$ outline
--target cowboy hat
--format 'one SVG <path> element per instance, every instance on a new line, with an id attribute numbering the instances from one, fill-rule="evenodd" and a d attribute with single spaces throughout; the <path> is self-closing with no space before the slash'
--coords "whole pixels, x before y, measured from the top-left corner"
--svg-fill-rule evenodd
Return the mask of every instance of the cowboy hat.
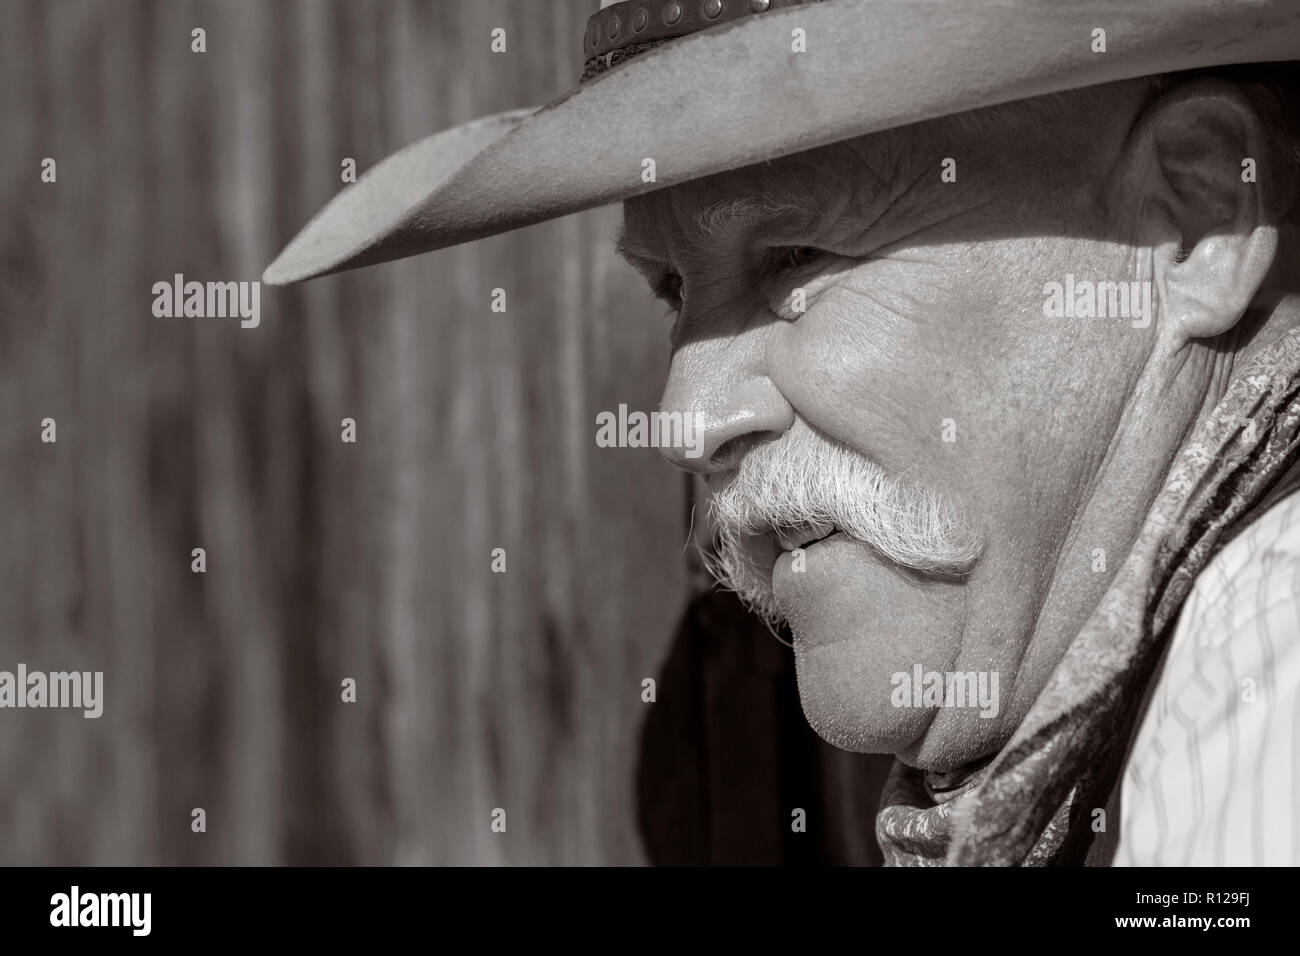
<path id="1" fill-rule="evenodd" d="M 264 282 L 280 285 L 452 246 L 678 183 L 869 133 L 1018 99 L 1133 77 L 1236 63 L 1300 59 L 1300 8 L 1294 0 L 1088 0 L 1067 5 L 1034 0 L 625 0 L 605 3 L 586 25 L 582 79 L 575 88 L 544 106 L 492 115 L 430 136 L 385 159 L 337 195 L 289 244 L 264 273 Z"/>

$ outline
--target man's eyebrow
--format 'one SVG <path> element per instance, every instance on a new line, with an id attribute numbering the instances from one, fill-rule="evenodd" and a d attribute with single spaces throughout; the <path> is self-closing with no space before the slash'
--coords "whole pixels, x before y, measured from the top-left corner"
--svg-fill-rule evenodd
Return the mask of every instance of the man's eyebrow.
<path id="1" fill-rule="evenodd" d="M 695 225 L 701 235 L 708 240 L 722 240 L 733 239 L 750 230 L 804 213 L 810 208 L 809 201 L 803 197 L 762 195 L 719 200 L 695 216 Z"/>
<path id="2" fill-rule="evenodd" d="M 809 201 L 802 197 L 753 196 L 718 200 L 697 214 L 693 220 L 697 233 L 693 238 L 706 246 L 718 241 L 733 240 L 747 232 L 777 221 L 786 220 L 810 210 Z M 661 257 L 645 246 L 623 226 L 615 241 L 615 252 L 634 265 L 652 265 L 661 261 Z"/>

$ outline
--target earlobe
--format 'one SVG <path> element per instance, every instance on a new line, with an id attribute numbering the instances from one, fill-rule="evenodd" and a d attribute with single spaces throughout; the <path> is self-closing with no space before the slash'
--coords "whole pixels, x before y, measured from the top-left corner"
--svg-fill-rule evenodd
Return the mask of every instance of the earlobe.
<path id="1" fill-rule="evenodd" d="M 1258 224 L 1247 232 L 1228 231 L 1205 235 L 1189 250 L 1178 248 L 1179 243 L 1171 243 L 1172 249 L 1156 249 L 1154 266 L 1163 328 L 1176 338 L 1175 345 L 1180 346 L 1191 340 L 1214 338 L 1231 330 L 1245 312 L 1271 268 L 1278 246 L 1277 228 Z"/>
<path id="2" fill-rule="evenodd" d="M 1131 153 L 1136 180 L 1142 183 L 1142 227 L 1153 252 L 1152 270 L 1160 312 L 1160 335 L 1177 349 L 1192 340 L 1214 338 L 1234 328 L 1263 284 L 1274 263 L 1278 246 L 1278 228 L 1268 208 L 1265 177 L 1242 176 L 1243 159 L 1250 159 L 1252 168 L 1267 164 L 1268 136 L 1254 107 L 1235 85 L 1219 80 L 1199 80 L 1171 89 L 1150 107 L 1139 126 L 1140 145 Z"/>

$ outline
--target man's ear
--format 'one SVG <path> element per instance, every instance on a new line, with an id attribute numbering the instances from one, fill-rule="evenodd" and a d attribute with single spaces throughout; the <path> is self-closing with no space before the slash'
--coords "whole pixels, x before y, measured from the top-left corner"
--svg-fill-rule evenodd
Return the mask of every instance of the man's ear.
<path id="1" fill-rule="evenodd" d="M 1263 121 L 1248 98 L 1233 84 L 1217 79 L 1199 79 L 1172 88 L 1149 107 L 1136 126 L 1127 151 L 1126 172 L 1138 192 L 1141 242 L 1151 247 L 1153 279 L 1160 307 L 1160 333 L 1176 348 L 1193 339 L 1219 336 L 1233 328 L 1250 304 L 1273 264 L 1278 244 L 1276 218 L 1268 206 L 1274 199 L 1266 186 L 1270 143 Z"/>

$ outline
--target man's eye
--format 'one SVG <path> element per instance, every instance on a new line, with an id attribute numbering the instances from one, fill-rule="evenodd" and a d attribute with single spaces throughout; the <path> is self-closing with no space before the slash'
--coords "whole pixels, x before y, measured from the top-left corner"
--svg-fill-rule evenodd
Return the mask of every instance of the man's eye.
<path id="1" fill-rule="evenodd" d="M 680 310 L 682 302 L 682 279 L 680 275 L 674 272 L 667 272 L 655 284 L 653 291 L 656 296 L 666 302 L 675 310 Z"/>
<path id="2" fill-rule="evenodd" d="M 772 249 L 769 255 L 769 268 L 774 271 L 781 272 L 799 269 L 811 264 L 827 254 L 824 250 L 810 246 L 791 246 Z"/>

